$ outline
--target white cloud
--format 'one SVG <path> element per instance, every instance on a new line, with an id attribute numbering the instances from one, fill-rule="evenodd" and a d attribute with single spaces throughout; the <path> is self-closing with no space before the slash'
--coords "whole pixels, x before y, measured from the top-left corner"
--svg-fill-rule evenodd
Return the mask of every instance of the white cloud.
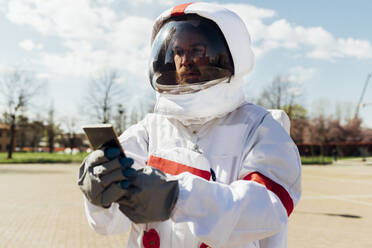
<path id="1" fill-rule="evenodd" d="M 0 64 L 0 74 L 5 74 L 13 72 L 15 69 L 14 67 L 4 64 Z"/>
<path id="2" fill-rule="evenodd" d="M 150 54 L 150 36 L 151 34 L 153 21 L 145 18 L 132 16 L 134 17 L 129 17 L 116 24 L 113 31 L 108 35 L 107 39 L 111 41 L 109 49 L 113 55 L 113 62 L 118 68 L 123 67 L 133 73 L 143 74 L 147 69 L 147 64 Z"/>
<path id="3" fill-rule="evenodd" d="M 277 48 L 282 48 L 289 49 L 302 54 L 305 50 L 305 55 L 310 58 L 328 60 L 335 60 L 333 59 L 348 57 L 360 59 L 368 59 L 372 58 L 372 46 L 369 41 L 356 39 L 350 37 L 344 38 L 336 38 L 328 31 L 321 27 L 304 27 L 290 23 L 284 19 L 274 20 L 269 25 L 267 19 L 272 19 L 278 14 L 271 10 L 259 8 L 245 4 L 226 4 L 225 6 L 233 10 L 239 14 L 247 25 L 248 29 L 252 36 L 253 44 L 253 49 L 258 57 Z"/>
<path id="4" fill-rule="evenodd" d="M 111 29 L 113 24 L 124 17 L 128 17 L 134 14 L 142 17 L 151 15 L 151 20 L 156 15 L 160 14 L 167 7 L 175 4 L 175 1 L 169 0 L 162 0 L 158 1 L 152 0 L 146 0 L 132 1 L 126 0 L 122 1 L 104 0 L 66 0 L 62 1 L 58 0 L 9 0 L 8 7 L 7 18 L 11 21 L 18 24 L 25 24 L 31 26 L 44 35 L 52 35 L 67 39 L 100 39 L 107 31 Z M 122 5 L 120 10 L 116 9 L 117 4 Z"/>
<path id="5" fill-rule="evenodd" d="M 63 53 L 48 53 L 45 51 L 42 55 L 42 61 L 45 66 L 54 73 L 79 76 L 88 76 L 101 68 L 106 68 L 108 67 L 129 72 L 144 78 L 147 72 L 147 63 L 150 52 L 150 37 L 153 21 L 147 18 L 132 16 L 119 16 L 114 10 L 107 7 L 101 7 L 99 1 L 91 2 L 88 0 L 69 0 L 63 2 L 56 0 L 45 1 L 41 0 L 9 0 L 9 7 L 8 18 L 15 23 L 30 25 L 43 34 L 50 36 L 56 36 L 62 38 L 62 45 L 68 49 Z M 36 48 L 41 49 L 42 47 L 29 40 L 25 40 L 21 45 L 24 49 L 31 50 Z M 167 4 L 167 1 L 163 1 L 162 4 Z"/>
<path id="6" fill-rule="evenodd" d="M 111 21 L 116 18 L 114 11 L 105 7 L 92 7 L 89 0 L 67 0 L 63 1 L 53 0 L 48 1 L 40 0 L 10 0 L 8 4 L 8 12 L 7 17 L 13 22 L 19 24 L 26 24 L 32 26 L 44 35 L 56 35 L 63 38 L 84 39 L 91 39 L 97 37 L 99 37 L 104 34 L 104 28 L 109 28 Z"/>
<path id="7" fill-rule="evenodd" d="M 50 54 L 46 53 L 42 55 L 42 60 L 45 66 L 53 73 L 69 75 L 76 76 L 89 76 L 93 72 L 100 69 L 107 59 L 107 53 L 102 50 L 93 50 L 89 43 L 85 42 L 74 42 L 68 42 L 68 44 L 72 49 L 71 51 L 63 54 Z M 75 47 L 72 47 L 74 43 Z"/>
<path id="8" fill-rule="evenodd" d="M 7 2 L 5 1 L 0 1 L 0 13 L 6 13 L 7 9 Z"/>
<path id="9" fill-rule="evenodd" d="M 292 82 L 300 83 L 301 84 L 311 81 L 317 73 L 317 69 L 313 68 L 306 68 L 301 66 L 297 66 L 292 68 L 289 70 L 289 75 L 288 79 Z"/>
<path id="10" fill-rule="evenodd" d="M 277 14 L 275 11 L 267 9 L 258 8 L 254 6 L 246 4 L 222 4 L 227 8 L 232 10 L 238 14 L 243 20 L 246 24 L 249 31 L 254 41 L 264 39 L 266 30 L 266 25 L 264 24 L 264 20 L 274 18 Z"/>
<path id="11" fill-rule="evenodd" d="M 38 43 L 39 44 L 35 44 L 32 40 L 28 39 L 24 40 L 20 42 L 19 41 L 19 46 L 25 50 L 27 51 L 31 51 L 35 49 L 40 50 L 44 49 L 43 48 L 43 45 Z"/>
<path id="12" fill-rule="evenodd" d="M 150 53 L 150 36 L 152 25 L 152 21 L 141 17 L 129 17 L 114 23 L 113 22 L 111 30 L 107 31 L 101 38 L 96 40 L 97 45 L 93 42 L 86 40 L 66 40 L 63 45 L 70 51 L 63 54 L 52 54 L 44 53 L 43 58 L 44 63 L 52 72 L 63 74 L 71 74 L 77 76 L 89 76 L 93 73 L 103 68 L 110 68 L 119 70 L 129 72 L 142 78 L 147 74 L 147 63 Z"/>
<path id="13" fill-rule="evenodd" d="M 44 80 L 47 80 L 51 78 L 51 75 L 47 73 L 39 73 L 34 76 L 38 79 Z"/>
<path id="14" fill-rule="evenodd" d="M 114 6 L 118 2 L 98 0 L 68 0 L 64 1 L 54 0 L 9 0 L 7 16 L 13 23 L 30 25 L 44 35 L 60 37 L 67 51 L 63 53 L 42 53 L 42 63 L 54 73 L 79 76 L 88 76 L 100 69 L 109 67 L 132 74 L 131 78 L 136 77 L 144 81 L 147 73 L 147 63 L 150 53 L 150 37 L 153 21 L 153 17 L 136 16 L 130 15 L 130 11 L 136 14 L 141 15 L 151 10 L 164 10 L 166 5 L 178 3 L 178 1 L 164 0 L 157 2 L 153 0 L 141 0 L 141 2 L 127 1 L 121 2 L 127 7 L 120 15 Z M 346 57 L 363 58 L 372 58 L 372 48 L 370 42 L 351 38 L 335 38 L 332 34 L 320 27 L 304 27 L 290 23 L 284 19 L 276 19 L 278 15 L 274 10 L 259 8 L 246 4 L 225 4 L 225 6 L 237 12 L 246 23 L 253 38 L 254 51 L 258 57 L 275 49 L 283 48 L 293 51 L 296 55 L 300 54 L 312 58 L 329 60 Z M 30 40 L 24 40 L 19 45 L 27 50 L 43 48 L 41 44 L 36 44 Z"/>
<path id="15" fill-rule="evenodd" d="M 133 5 L 134 4 L 138 6 L 143 6 L 145 4 L 152 4 L 169 5 L 175 5 L 175 2 L 177 1 L 169 0 L 135 0 L 137 1 L 133 1 Z"/>
<path id="16" fill-rule="evenodd" d="M 30 51 L 34 49 L 35 47 L 35 45 L 32 40 L 24 40 L 20 42 L 19 45 L 19 46 L 27 51 Z"/>
<path id="17" fill-rule="evenodd" d="M 338 49 L 343 51 L 343 53 L 347 56 L 353 56 L 361 59 L 365 59 L 372 58 L 372 47 L 369 41 L 363 40 L 357 40 L 352 38 L 348 38 L 346 39 L 338 39 Z"/>

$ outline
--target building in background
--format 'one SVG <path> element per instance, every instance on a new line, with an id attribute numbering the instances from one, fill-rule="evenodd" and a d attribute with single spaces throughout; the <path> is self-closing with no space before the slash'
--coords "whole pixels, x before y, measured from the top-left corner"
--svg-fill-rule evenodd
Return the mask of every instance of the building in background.
<path id="1" fill-rule="evenodd" d="M 10 143 L 10 125 L 2 123 L 0 123 L 0 152 L 7 152 L 7 149 Z"/>

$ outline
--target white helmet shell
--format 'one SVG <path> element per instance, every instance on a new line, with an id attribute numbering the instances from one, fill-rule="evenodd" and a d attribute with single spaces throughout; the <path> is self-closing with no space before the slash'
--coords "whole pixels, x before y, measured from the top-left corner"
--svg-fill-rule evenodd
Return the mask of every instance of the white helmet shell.
<path id="1" fill-rule="evenodd" d="M 164 23 L 171 17 L 189 14 L 196 14 L 207 19 L 211 20 L 216 23 L 222 32 L 226 40 L 234 63 L 234 77 L 239 78 L 250 72 L 252 70 L 254 63 L 254 55 L 251 48 L 251 39 L 245 24 L 237 14 L 221 6 L 207 3 L 189 3 L 176 6 L 165 11 L 156 19 L 153 29 L 151 43 L 153 43 L 155 37 Z"/>

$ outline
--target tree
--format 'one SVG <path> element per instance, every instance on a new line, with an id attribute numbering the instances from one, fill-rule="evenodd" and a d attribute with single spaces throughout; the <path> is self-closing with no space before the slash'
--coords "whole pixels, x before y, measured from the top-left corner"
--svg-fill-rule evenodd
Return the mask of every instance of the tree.
<path id="1" fill-rule="evenodd" d="M 62 136 L 62 143 L 64 143 L 64 145 L 70 148 L 71 153 L 72 155 L 73 150 L 77 145 L 77 123 L 77 119 L 73 117 L 66 117 L 65 119 L 64 117 L 64 122 L 65 132 Z"/>
<path id="2" fill-rule="evenodd" d="M 311 121 L 313 129 L 312 130 L 313 139 L 314 143 L 320 144 L 320 155 L 323 156 L 324 156 L 324 145 L 329 141 L 327 140 L 328 124 L 327 119 L 322 115 L 319 116 L 315 118 Z"/>
<path id="3" fill-rule="evenodd" d="M 298 118 L 291 120 L 291 128 L 290 133 L 292 138 L 295 143 L 309 143 L 307 139 L 306 141 L 306 137 L 305 134 L 308 134 L 309 129 L 311 128 L 308 120 L 304 118 Z"/>
<path id="4" fill-rule="evenodd" d="M 16 139 L 16 146 L 20 148 L 21 152 L 25 147 L 29 147 L 32 148 L 34 152 L 40 146 L 40 142 L 43 140 L 44 134 L 47 129 L 47 126 L 45 126 L 43 121 L 39 119 L 38 118 L 33 121 L 30 122 L 28 118 L 24 116 L 20 115 L 21 116 L 18 116 L 17 126 Z"/>
<path id="5" fill-rule="evenodd" d="M 363 136 L 362 127 L 361 128 L 362 121 L 360 118 L 356 117 L 355 117 L 351 119 L 347 121 L 347 122 L 344 126 L 344 135 L 346 139 L 346 141 L 361 141 L 363 140 Z"/>
<path id="6" fill-rule="evenodd" d="M 38 148 L 39 148 L 40 141 L 42 140 L 44 136 L 44 132 L 45 128 L 44 123 L 41 121 L 35 120 L 28 126 L 29 130 L 30 147 L 32 147 L 34 152 Z"/>
<path id="7" fill-rule="evenodd" d="M 18 131 L 16 135 L 16 140 L 17 144 L 16 144 L 22 151 L 27 144 L 27 128 L 29 123 L 28 122 L 28 118 L 22 114 L 18 116 L 18 121 L 17 125 L 18 127 Z"/>
<path id="8" fill-rule="evenodd" d="M 341 124 L 339 119 L 328 118 L 328 125 L 327 123 L 328 129 L 326 134 L 328 142 L 333 142 L 333 143 L 345 141 L 345 135 L 344 128 Z"/>
<path id="9" fill-rule="evenodd" d="M 370 128 L 365 128 L 363 131 L 363 142 L 372 142 L 372 129 Z"/>
<path id="10" fill-rule="evenodd" d="M 130 116 L 130 125 L 134 125 L 135 124 L 140 120 L 139 116 L 138 111 L 137 111 L 134 109 L 133 108 Z"/>
<path id="11" fill-rule="evenodd" d="M 91 79 L 85 100 L 89 115 L 99 122 L 104 123 L 109 123 L 113 117 L 112 113 L 115 106 L 117 106 L 119 96 L 122 91 L 120 84 L 118 82 L 118 74 L 116 71 L 112 71 L 106 70 L 99 74 L 98 76 Z"/>
<path id="12" fill-rule="evenodd" d="M 53 104 L 52 104 L 49 109 L 48 112 L 48 117 L 47 121 L 46 130 L 47 142 L 49 150 L 49 153 L 53 153 L 55 149 L 55 140 L 57 135 L 61 133 L 59 126 L 59 125 L 56 124 L 55 120 L 55 116 L 54 114 L 55 112 Z"/>
<path id="13" fill-rule="evenodd" d="M 33 75 L 25 71 L 18 69 L 16 69 L 11 72 L 3 75 L 1 82 L 1 89 L 0 94 L 2 94 L 6 107 L 7 108 L 6 113 L 9 117 L 10 129 L 10 143 L 8 147 L 8 159 L 12 159 L 12 154 L 15 144 L 15 138 L 17 119 L 17 115 L 28 106 L 33 98 L 41 91 L 42 85 L 35 79 Z"/>
<path id="14" fill-rule="evenodd" d="M 114 126 L 116 130 L 119 135 L 126 130 L 127 126 L 127 111 L 123 104 L 118 104 L 117 107 L 117 113 L 114 117 L 115 124 Z"/>
<path id="15" fill-rule="evenodd" d="M 292 104 L 294 105 L 289 105 L 283 106 L 283 108 L 282 109 L 287 113 L 291 120 L 303 119 L 306 120 L 307 118 L 307 110 L 302 106 L 298 104 Z"/>
<path id="16" fill-rule="evenodd" d="M 267 108 L 276 109 L 282 109 L 286 112 L 290 119 L 292 119 L 296 116 L 302 116 L 306 115 L 306 111 L 298 102 L 301 92 L 299 85 L 289 79 L 289 76 L 279 76 L 281 75 L 275 77 L 269 86 L 263 90 L 257 103 Z"/>

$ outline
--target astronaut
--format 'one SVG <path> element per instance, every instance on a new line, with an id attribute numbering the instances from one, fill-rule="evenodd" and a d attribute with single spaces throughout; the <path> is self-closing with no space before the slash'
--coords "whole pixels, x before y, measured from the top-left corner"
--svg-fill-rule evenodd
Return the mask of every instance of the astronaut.
<path id="1" fill-rule="evenodd" d="M 127 247 L 169 247 L 282 248 L 287 246 L 287 230 L 289 217 L 300 198 L 301 190 L 301 163 L 297 148 L 289 135 L 289 120 L 283 111 L 270 111 L 245 101 L 243 90 L 243 76 L 251 71 L 254 63 L 250 37 L 245 24 L 234 12 L 217 5 L 206 3 L 190 3 L 177 6 L 162 13 L 155 22 L 152 35 L 152 51 L 149 66 L 150 83 L 156 92 L 157 100 L 154 111 L 137 124 L 130 127 L 120 137 L 120 142 L 125 151 L 127 157 L 121 157 L 118 148 L 108 147 L 93 152 L 84 161 L 80 169 L 78 183 L 84 194 L 86 213 L 90 226 L 99 234 L 119 234 L 131 230 Z"/>

